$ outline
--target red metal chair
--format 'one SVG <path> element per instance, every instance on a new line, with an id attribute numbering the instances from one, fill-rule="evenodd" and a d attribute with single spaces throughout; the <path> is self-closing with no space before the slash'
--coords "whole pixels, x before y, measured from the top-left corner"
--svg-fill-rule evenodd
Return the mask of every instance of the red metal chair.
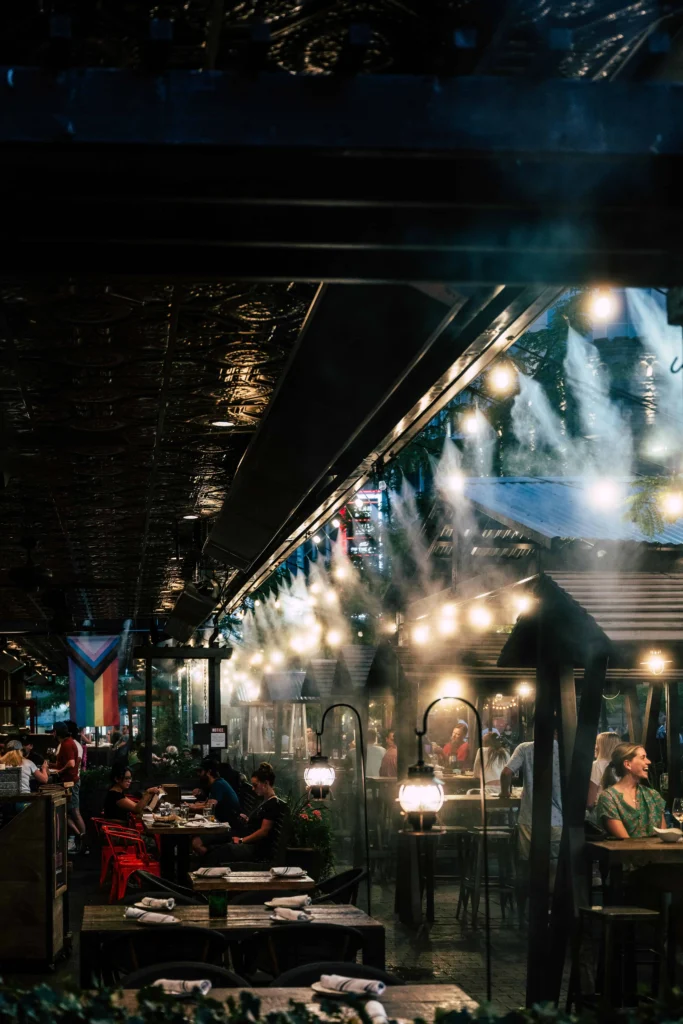
<path id="1" fill-rule="evenodd" d="M 90 819 L 94 827 L 97 839 L 100 844 L 101 856 L 101 870 L 99 882 L 100 887 L 103 886 L 107 876 L 113 855 L 113 851 L 107 841 L 103 831 L 104 827 L 126 830 L 126 826 L 121 823 L 114 822 L 113 820 L 101 817 L 94 817 Z"/>
<path id="2" fill-rule="evenodd" d="M 160 878 L 160 869 L 159 862 L 152 858 L 147 851 L 143 840 L 134 830 L 113 827 L 103 826 L 102 829 L 108 845 L 112 852 L 110 859 L 112 870 L 112 882 L 109 898 L 109 903 L 122 899 L 125 895 L 129 877 L 139 870 L 144 870 Z"/>

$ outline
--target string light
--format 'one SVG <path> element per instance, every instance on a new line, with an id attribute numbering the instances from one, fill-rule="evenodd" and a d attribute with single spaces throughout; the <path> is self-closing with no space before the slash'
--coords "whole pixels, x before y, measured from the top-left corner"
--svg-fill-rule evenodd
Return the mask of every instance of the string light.
<path id="1" fill-rule="evenodd" d="M 517 691 L 518 695 L 523 699 L 525 699 L 531 695 L 533 691 L 531 685 L 525 682 L 523 682 L 518 685 Z"/>
<path id="2" fill-rule="evenodd" d="M 274 665 L 279 665 L 283 663 L 285 659 L 283 652 L 278 650 L 276 650 L 272 652 L 271 651 L 270 660 Z"/>
<path id="3" fill-rule="evenodd" d="M 430 636 L 430 628 L 426 625 L 415 626 L 412 632 L 412 636 L 415 643 L 422 645 L 428 643 Z"/>
<path id="4" fill-rule="evenodd" d="M 660 498 L 660 502 L 663 514 L 670 519 L 679 519 L 683 513 L 683 493 L 676 491 L 669 491 L 663 493 Z"/>
<path id="5" fill-rule="evenodd" d="M 448 699 L 456 699 L 462 696 L 463 690 L 463 683 L 459 680 L 454 678 L 444 679 L 441 685 L 440 692 L 440 697 Z"/>
<path id="6" fill-rule="evenodd" d="M 463 417 L 462 425 L 464 432 L 470 435 L 476 435 L 483 429 L 484 423 L 484 418 L 478 410 Z"/>
<path id="7" fill-rule="evenodd" d="M 533 599 L 528 595 L 524 594 L 522 595 L 516 595 L 514 599 L 514 604 L 515 610 L 518 616 L 524 614 L 530 610 L 533 604 Z"/>
<path id="8" fill-rule="evenodd" d="M 315 534 L 312 539 L 315 544 L 318 545 L 322 542 L 322 538 L 319 534 Z"/>
<path id="9" fill-rule="evenodd" d="M 260 652 L 255 652 L 250 659 L 250 665 L 255 666 L 260 666 L 263 662 L 263 656 Z"/>
<path id="10" fill-rule="evenodd" d="M 668 662 L 663 656 L 662 652 L 653 650 L 654 651 L 650 651 L 646 659 L 643 663 L 653 675 L 660 675 L 663 673 Z"/>
<path id="11" fill-rule="evenodd" d="M 337 566 L 333 571 L 334 578 L 341 580 L 347 578 L 348 574 L 348 570 L 343 566 Z"/>
<path id="12" fill-rule="evenodd" d="M 611 510 L 616 508 L 619 504 L 622 498 L 621 489 L 615 481 L 610 479 L 605 479 L 596 482 L 590 488 L 588 494 L 589 501 L 595 507 L 604 510 Z"/>
<path id="13" fill-rule="evenodd" d="M 333 518 L 331 525 L 333 529 L 339 529 L 341 525 L 341 523 L 339 519 L 335 518 L 334 520 Z"/>
<path id="14" fill-rule="evenodd" d="M 475 605 L 470 608 L 468 618 L 470 623 L 474 628 L 482 630 L 488 628 L 491 624 L 492 620 L 492 616 L 489 610 L 482 605 Z"/>
<path id="15" fill-rule="evenodd" d="M 326 636 L 327 644 L 331 647 L 335 647 L 340 645 L 342 641 L 342 635 L 340 631 L 333 629 L 328 632 Z"/>
<path id="16" fill-rule="evenodd" d="M 607 320 L 614 316 L 616 312 L 616 301 L 613 293 L 606 289 L 596 289 L 591 297 L 590 304 L 591 313 L 594 318 L 600 320 Z"/>
<path id="17" fill-rule="evenodd" d="M 331 588 L 325 592 L 325 600 L 327 604 L 332 605 L 336 603 L 338 599 L 337 593 Z"/>
<path id="18" fill-rule="evenodd" d="M 457 623 L 455 617 L 448 615 L 443 615 L 443 612 L 438 625 L 438 632 L 443 636 L 453 636 L 457 631 Z"/>
<path id="19" fill-rule="evenodd" d="M 489 384 L 492 390 L 498 393 L 505 393 L 509 391 L 513 385 L 514 377 L 511 367 L 507 364 L 502 364 L 493 368 L 488 377 Z"/>

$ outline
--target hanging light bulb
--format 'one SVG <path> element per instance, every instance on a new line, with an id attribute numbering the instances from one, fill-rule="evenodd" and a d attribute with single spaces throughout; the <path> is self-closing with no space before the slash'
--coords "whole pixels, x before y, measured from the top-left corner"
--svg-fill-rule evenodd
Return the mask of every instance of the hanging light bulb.
<path id="1" fill-rule="evenodd" d="M 667 519 L 675 520 L 679 518 L 683 515 L 683 494 L 679 491 L 666 491 L 660 497 L 660 503 L 662 511 Z"/>
<path id="2" fill-rule="evenodd" d="M 333 629 L 327 632 L 326 638 L 327 644 L 331 647 L 335 647 L 340 645 L 342 641 L 342 635 L 340 631 L 335 629 Z"/>
<path id="3" fill-rule="evenodd" d="M 439 696 L 443 698 L 452 699 L 456 699 L 462 695 L 463 689 L 463 685 L 460 680 L 453 678 L 449 678 L 442 681 Z"/>
<path id="4" fill-rule="evenodd" d="M 512 387 L 514 383 L 514 374 L 510 365 L 506 363 L 502 363 L 493 368 L 488 377 L 488 383 L 492 390 L 500 394 L 507 393 Z"/>
<path id="5" fill-rule="evenodd" d="M 533 689 L 529 683 L 523 682 L 518 685 L 517 691 L 518 695 L 523 699 L 525 699 L 532 695 Z"/>
<path id="6" fill-rule="evenodd" d="M 490 611 L 483 605 L 475 605 L 469 610 L 468 618 L 470 623 L 474 628 L 482 630 L 488 628 L 492 622 L 492 616 Z"/>
<path id="7" fill-rule="evenodd" d="M 464 490 L 466 477 L 460 470 L 455 470 L 443 476 L 443 490 L 452 495 L 462 494 Z"/>
<path id="8" fill-rule="evenodd" d="M 653 650 L 649 652 L 644 664 L 653 675 L 662 675 L 669 661 L 663 657 L 662 652 Z"/>
<path id="9" fill-rule="evenodd" d="M 280 665 L 285 661 L 285 656 L 283 652 L 279 650 L 276 650 L 270 653 L 270 660 L 273 665 Z"/>
<path id="10" fill-rule="evenodd" d="M 309 765 L 304 772 L 304 780 L 310 795 L 314 799 L 325 799 L 335 780 L 336 773 L 334 767 L 330 765 L 327 756 L 319 754 L 311 757 Z"/>
<path id="11" fill-rule="evenodd" d="M 483 429 L 484 423 L 484 418 L 478 410 L 476 410 L 463 417 L 462 422 L 462 427 L 465 433 L 473 436 L 477 434 Z"/>
<path id="12" fill-rule="evenodd" d="M 413 641 L 417 644 L 422 645 L 428 643 L 430 636 L 430 630 L 428 625 L 420 625 L 413 628 L 412 633 Z"/>
<path id="13" fill-rule="evenodd" d="M 333 574 L 337 580 L 342 580 L 348 577 L 348 570 L 344 565 L 339 565 L 333 570 Z"/>
<path id="14" fill-rule="evenodd" d="M 334 589 L 331 588 L 326 591 L 324 598 L 325 602 L 329 605 L 334 605 L 338 599 L 338 595 Z"/>
<path id="15" fill-rule="evenodd" d="M 594 291 L 591 297 L 590 304 L 591 315 L 596 319 L 606 321 L 613 317 L 616 312 L 616 300 L 613 292 L 604 288 L 599 288 Z"/>
<path id="16" fill-rule="evenodd" d="M 332 520 L 331 525 L 333 529 L 339 529 L 341 525 L 341 523 L 339 519 L 336 518 Z"/>
<path id="17" fill-rule="evenodd" d="M 616 509 L 622 500 L 622 489 L 616 481 L 609 478 L 605 478 L 592 484 L 588 492 L 588 497 L 591 504 L 596 508 L 607 511 Z"/>
<path id="18" fill-rule="evenodd" d="M 255 666 L 260 666 L 263 662 L 263 654 L 259 652 L 255 652 L 250 659 L 250 665 Z"/>
<path id="19" fill-rule="evenodd" d="M 412 827 L 416 831 L 427 831 L 431 829 L 436 820 L 436 815 L 443 805 L 444 799 L 443 785 L 434 775 L 434 770 L 432 766 L 417 764 L 408 768 L 408 778 L 401 786 L 399 790 L 399 803 L 402 809 L 407 815 Z"/>
<path id="20" fill-rule="evenodd" d="M 321 586 L 317 581 L 310 586 L 309 590 L 311 594 L 319 594 L 321 590 Z"/>

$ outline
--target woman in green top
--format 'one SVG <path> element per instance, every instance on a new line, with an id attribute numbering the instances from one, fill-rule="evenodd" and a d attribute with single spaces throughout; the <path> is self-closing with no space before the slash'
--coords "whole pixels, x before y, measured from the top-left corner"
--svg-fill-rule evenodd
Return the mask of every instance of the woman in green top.
<path id="1" fill-rule="evenodd" d="M 603 790 L 597 801 L 597 818 L 609 833 L 618 838 L 643 838 L 653 835 L 655 827 L 667 827 L 663 813 L 665 802 L 659 793 L 648 785 L 648 769 L 651 763 L 643 746 L 622 742 L 613 751 L 602 780 Z"/>

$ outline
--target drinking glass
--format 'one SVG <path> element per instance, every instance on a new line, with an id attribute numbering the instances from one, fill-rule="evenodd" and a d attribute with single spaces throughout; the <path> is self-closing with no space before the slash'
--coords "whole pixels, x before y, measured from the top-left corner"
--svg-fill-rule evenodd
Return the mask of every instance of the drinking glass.
<path id="1" fill-rule="evenodd" d="M 675 798 L 672 803 L 672 807 L 671 812 L 673 817 L 678 821 L 679 825 L 682 825 L 683 821 L 683 798 Z"/>

